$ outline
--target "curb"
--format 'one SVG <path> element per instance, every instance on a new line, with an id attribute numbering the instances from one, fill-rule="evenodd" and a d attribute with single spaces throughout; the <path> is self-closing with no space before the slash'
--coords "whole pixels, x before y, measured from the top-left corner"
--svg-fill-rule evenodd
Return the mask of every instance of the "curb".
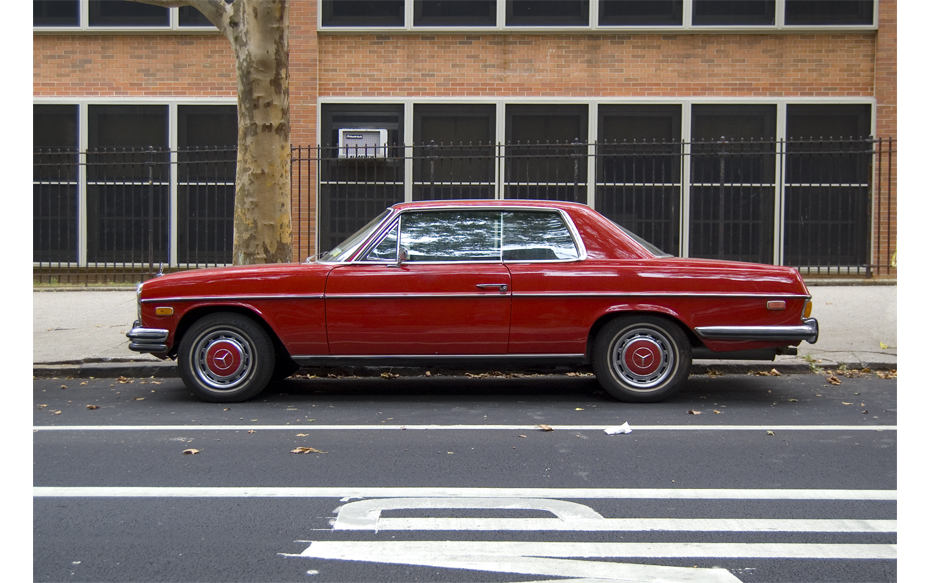
<path id="1" fill-rule="evenodd" d="M 33 378 L 73 377 L 78 378 L 180 378 L 176 362 L 77 362 L 73 363 L 37 363 L 33 365 Z M 752 374 L 758 372 L 767 372 L 775 369 L 782 374 L 819 374 L 824 371 L 835 369 L 860 369 L 862 362 L 841 362 L 827 361 L 817 362 L 816 369 L 807 361 L 793 359 L 782 361 L 701 361 L 692 364 L 690 375 L 723 374 Z M 460 376 L 469 373 L 487 373 L 487 370 L 399 367 L 346 367 L 313 369 L 318 376 L 335 375 L 368 378 L 380 377 L 384 372 L 403 377 L 424 377 L 426 372 L 448 376 Z M 561 375 L 576 369 L 561 368 L 557 369 L 519 369 L 519 372 Z M 897 361 L 869 364 L 871 370 L 897 370 Z"/>

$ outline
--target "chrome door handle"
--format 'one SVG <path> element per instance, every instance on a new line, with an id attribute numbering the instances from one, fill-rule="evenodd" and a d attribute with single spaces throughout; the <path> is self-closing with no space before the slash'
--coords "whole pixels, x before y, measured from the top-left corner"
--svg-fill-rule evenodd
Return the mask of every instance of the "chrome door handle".
<path id="1" fill-rule="evenodd" d="M 506 292 L 508 289 L 508 284 L 477 284 L 477 288 L 486 289 L 497 288 L 501 292 Z"/>

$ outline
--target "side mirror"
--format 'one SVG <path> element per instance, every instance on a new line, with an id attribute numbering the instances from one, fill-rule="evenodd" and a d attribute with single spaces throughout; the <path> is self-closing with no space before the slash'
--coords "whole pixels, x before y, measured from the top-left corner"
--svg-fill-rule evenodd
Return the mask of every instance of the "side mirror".
<path id="1" fill-rule="evenodd" d="M 389 267 L 400 267 L 404 263 L 409 261 L 409 255 L 408 251 L 404 246 L 400 246 L 398 250 L 398 254 L 396 263 L 389 264 Z"/>

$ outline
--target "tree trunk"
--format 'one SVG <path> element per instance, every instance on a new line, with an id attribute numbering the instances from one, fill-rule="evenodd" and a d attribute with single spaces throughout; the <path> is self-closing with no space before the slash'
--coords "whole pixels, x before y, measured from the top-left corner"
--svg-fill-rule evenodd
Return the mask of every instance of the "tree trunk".
<path id="1" fill-rule="evenodd" d="M 233 264 L 291 262 L 289 101 L 288 96 L 288 0 L 244 0 L 233 4 L 233 14 L 230 19 L 231 39 L 236 57 L 238 93 L 238 147 L 233 246 Z"/>
<path id="2" fill-rule="evenodd" d="M 234 0 L 230 4 L 225 0 L 128 0 L 166 7 L 191 6 L 203 13 L 231 42 L 236 60 L 238 100 L 238 146 L 232 262 L 237 265 L 285 262 L 291 261 L 290 139 L 288 69 L 288 0 Z"/>

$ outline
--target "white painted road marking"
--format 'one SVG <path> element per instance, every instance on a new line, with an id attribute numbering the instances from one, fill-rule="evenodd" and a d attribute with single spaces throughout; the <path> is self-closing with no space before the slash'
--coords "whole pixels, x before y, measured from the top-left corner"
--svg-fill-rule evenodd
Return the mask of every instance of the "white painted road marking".
<path id="1" fill-rule="evenodd" d="M 33 497 L 159 497 L 190 498 L 334 498 L 338 499 L 415 497 L 470 498 L 537 498 L 574 499 L 663 499 L 726 500 L 834 500 L 897 501 L 897 490 L 769 489 L 705 489 L 567 488 L 450 488 L 333 487 L 33 487 Z"/>
<path id="2" fill-rule="evenodd" d="M 605 518 L 588 506 L 563 500 L 515 498 L 400 498 L 396 499 L 376 499 L 349 503 L 340 508 L 333 530 L 407 531 L 464 530 L 505 531 L 655 531 L 749 532 L 896 532 L 896 520 L 766 519 L 673 519 L 667 518 L 631 519 Z M 541 510 L 551 512 L 556 518 L 382 518 L 381 511 L 402 509 L 466 509 Z"/>
<path id="3" fill-rule="evenodd" d="M 655 583 L 665 582 L 720 583 L 739 583 L 739 579 L 724 568 L 697 568 L 633 564 L 590 559 L 769 559 L 896 560 L 896 544 L 699 543 L 689 542 L 662 543 L 466 541 L 309 541 L 309 546 L 300 554 L 281 554 L 289 557 L 366 562 L 571 578 L 577 583 L 584 581 Z M 533 531 L 573 530 L 578 531 L 600 530 L 597 525 L 652 524 L 647 530 L 668 530 L 662 526 L 672 524 L 689 531 L 789 531 L 822 532 L 820 526 L 836 526 L 839 532 L 893 532 L 894 521 L 727 520 L 713 519 L 606 519 L 588 506 L 563 500 L 516 498 L 395 498 L 351 502 L 339 508 L 332 530 L 391 530 L 392 523 L 404 530 L 497 531 L 511 529 L 501 527 L 516 520 L 523 526 L 533 524 Z M 381 518 L 382 511 L 405 510 L 473 509 L 487 511 L 540 510 L 552 513 L 555 517 L 550 519 L 452 518 Z"/>
<path id="4" fill-rule="evenodd" d="M 55 426 L 33 426 L 33 432 L 49 431 L 234 431 L 260 430 L 264 431 L 323 430 L 329 431 L 448 430 L 539 431 L 539 425 L 342 425 L 154 425 L 150 426 L 134 425 Z M 897 425 L 630 425 L 634 431 L 876 431 L 897 431 Z M 602 431 L 617 424 L 609 425 L 551 425 L 552 429 L 558 431 Z"/>

